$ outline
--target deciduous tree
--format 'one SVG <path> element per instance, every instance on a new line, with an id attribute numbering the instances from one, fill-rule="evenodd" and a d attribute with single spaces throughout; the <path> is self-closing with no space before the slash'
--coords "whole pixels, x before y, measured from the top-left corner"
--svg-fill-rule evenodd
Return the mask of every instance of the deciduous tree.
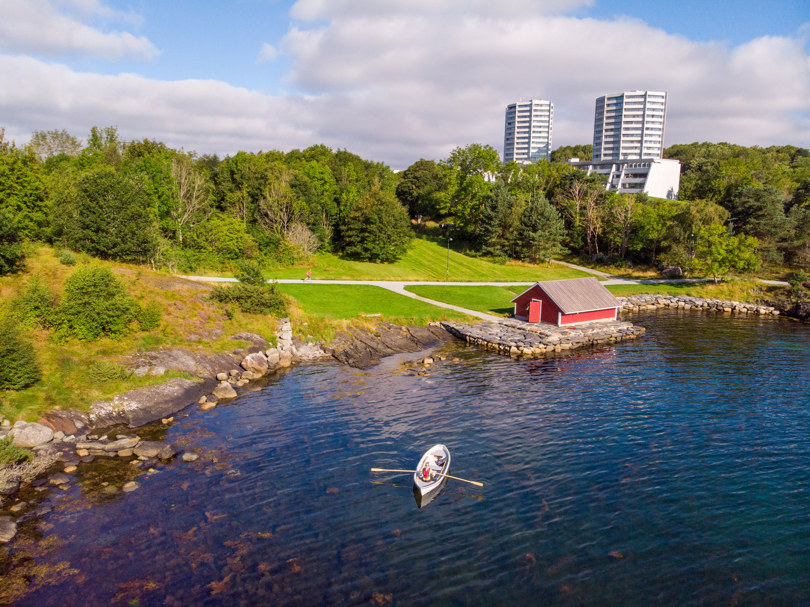
<path id="1" fill-rule="evenodd" d="M 346 220 L 344 232 L 344 250 L 347 255 L 361 260 L 390 263 L 395 261 L 405 254 L 411 236 L 410 221 L 406 210 L 394 195 L 380 189 L 374 189 L 361 198 Z"/>
<path id="2" fill-rule="evenodd" d="M 697 236 L 696 255 L 693 266 L 696 272 L 710 275 L 717 282 L 731 271 L 750 272 L 759 268 L 761 262 L 757 254 L 756 249 L 759 243 L 756 238 L 742 234 L 738 235 L 731 235 L 723 225 L 715 223 L 709 226 L 702 226 Z"/>

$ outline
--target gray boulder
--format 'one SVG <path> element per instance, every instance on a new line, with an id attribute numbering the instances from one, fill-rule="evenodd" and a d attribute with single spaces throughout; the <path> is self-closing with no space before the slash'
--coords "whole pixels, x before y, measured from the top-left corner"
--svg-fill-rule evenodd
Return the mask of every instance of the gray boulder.
<path id="1" fill-rule="evenodd" d="M 278 366 L 280 357 L 278 349 L 274 348 L 270 348 L 265 353 L 268 363 L 269 367 L 274 367 Z"/>
<path id="2" fill-rule="evenodd" d="M 62 410 L 56 409 L 48 412 L 37 422 L 49 427 L 56 432 L 60 431 L 67 435 L 76 435 L 86 433 L 89 429 L 90 424 L 85 414 L 79 411 L 72 409 Z"/>
<path id="3" fill-rule="evenodd" d="M 54 433 L 52 429 L 39 423 L 25 423 L 19 424 L 19 421 L 10 432 L 16 446 L 24 448 L 32 448 L 49 442 L 53 439 Z"/>
<path id="4" fill-rule="evenodd" d="M 133 451 L 135 456 L 151 458 L 168 459 L 174 456 L 177 452 L 169 443 L 158 441 L 142 441 Z"/>
<path id="5" fill-rule="evenodd" d="M 0 495 L 12 495 L 20 488 L 20 480 L 18 476 L 14 475 L 5 474 L 0 477 Z"/>
<path id="6" fill-rule="evenodd" d="M 17 524 L 9 517 L 4 516 L 0 518 L 0 543 L 6 543 L 12 540 L 15 536 L 17 532 Z"/>
<path id="7" fill-rule="evenodd" d="M 246 356 L 245 358 L 241 363 L 242 368 L 253 374 L 253 378 L 260 377 L 267 373 L 269 366 L 267 357 L 261 352 L 255 352 Z"/>
<path id="8" fill-rule="evenodd" d="M 233 387 L 227 382 L 223 381 L 211 392 L 218 399 L 224 399 L 235 398 L 237 394 Z"/>

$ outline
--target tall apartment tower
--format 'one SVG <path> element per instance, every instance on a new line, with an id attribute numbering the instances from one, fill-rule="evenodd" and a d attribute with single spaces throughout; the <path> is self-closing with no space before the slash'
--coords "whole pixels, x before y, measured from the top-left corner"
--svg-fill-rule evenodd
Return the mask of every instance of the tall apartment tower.
<path id="1" fill-rule="evenodd" d="M 539 160 L 549 158 L 552 144 L 552 130 L 554 107 L 552 102 L 545 100 L 533 100 L 521 101 L 507 105 L 505 115 L 504 162 L 514 161 L 525 164 Z"/>
<path id="2" fill-rule="evenodd" d="M 596 99 L 595 108 L 593 147 L 593 161 L 627 160 L 634 159 L 662 159 L 667 96 L 666 92 L 638 90 L 602 96 Z"/>

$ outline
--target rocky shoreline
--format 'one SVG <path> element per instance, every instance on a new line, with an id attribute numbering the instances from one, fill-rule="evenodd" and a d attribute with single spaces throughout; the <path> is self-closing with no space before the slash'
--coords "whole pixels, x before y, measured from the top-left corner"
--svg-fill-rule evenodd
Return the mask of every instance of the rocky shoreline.
<path id="1" fill-rule="evenodd" d="M 275 371 L 289 367 L 295 362 L 329 357 L 318 344 L 305 344 L 294 340 L 289 319 L 281 319 L 276 329 L 277 345 L 273 347 L 260 335 L 244 333 L 232 337 L 253 344 L 228 354 L 209 354 L 180 348 L 137 354 L 119 361 L 137 376 L 161 376 L 169 371 L 183 371 L 198 379 L 173 378 L 161 384 L 116 395 L 111 401 L 95 401 L 87 411 L 53 409 L 36 422 L 18 421 L 12 425 L 9 420 L 0 418 L 0 437 L 10 434 L 16 447 L 30 449 L 34 455 L 33 461 L 0 468 L 0 510 L 7 510 L 10 515 L 0 515 L 0 543 L 6 543 L 16 535 L 17 521 L 14 515 L 27 510 L 28 504 L 16 494 L 31 485 L 67 488 L 78 465 L 99 458 L 122 457 L 134 465 L 154 471 L 154 466 L 178 456 L 178 449 L 167 442 L 146 440 L 134 433 L 110 433 L 122 427 L 137 428 L 156 422 L 171 423 L 174 415 L 195 402 L 203 411 L 213 409 L 218 403 L 236 398 L 239 390 Z M 110 492 L 136 490 L 135 482 L 105 489 Z M 197 460 L 197 453 L 183 452 L 180 459 L 187 462 Z M 62 471 L 56 472 L 61 463 Z"/>
<path id="2" fill-rule="evenodd" d="M 361 369 L 373 366 L 385 355 L 422 351 L 456 337 L 474 345 L 516 358 L 536 358 L 588 347 L 636 339 L 645 334 L 645 329 L 625 321 L 589 323 L 572 327 L 558 327 L 546 324 L 533 325 L 509 318 L 496 321 L 485 321 L 474 325 L 445 321 L 422 327 L 404 327 L 382 322 L 373 329 L 355 329 L 336 334 L 328 349 L 294 340 L 289 319 L 280 319 L 276 331 L 277 345 L 272 348 L 262 336 L 246 333 L 232 336 L 252 344 L 232 353 L 212 354 L 181 348 L 141 353 L 126 358 L 120 362 L 137 376 L 161 376 L 169 371 L 182 371 L 198 379 L 173 378 L 161 384 L 116 395 L 111 401 L 94 402 L 88 412 L 54 409 L 35 422 L 11 422 L 0 417 L 0 437 L 12 435 L 17 446 L 33 450 L 34 461 L 0 469 L 0 510 L 9 514 L 0 514 L 0 544 L 11 541 L 17 532 L 18 512 L 24 517 L 39 516 L 16 494 L 37 482 L 37 489 L 50 486 L 63 489 L 69 487 L 78 465 L 99 458 L 121 458 L 152 473 L 156 466 L 178 457 L 185 462 L 196 461 L 198 454 L 182 451 L 167 442 L 149 440 L 119 428 L 137 428 L 160 421 L 170 425 L 174 415 L 196 402 L 203 412 L 238 397 L 239 390 L 297 362 L 332 357 L 345 364 Z M 666 308 L 767 316 L 775 316 L 785 312 L 774 306 L 682 296 L 640 295 L 619 298 L 624 313 Z M 105 488 L 108 493 L 133 491 L 139 487 L 135 481 Z"/>
<path id="3" fill-rule="evenodd" d="M 0 468 L 0 512 L 7 511 L 6 515 L 0 514 L 0 544 L 11 541 L 16 534 L 18 521 L 38 515 L 38 510 L 19 497 L 22 490 L 35 485 L 38 490 L 49 487 L 68 489 L 79 464 L 91 462 L 97 458 L 118 458 L 154 473 L 156 465 L 178 458 L 185 462 L 196 461 L 198 454 L 183 452 L 168 442 L 147 440 L 136 434 L 120 430 L 124 427 L 134 429 L 158 422 L 170 424 L 176 414 L 195 403 L 205 412 L 237 397 L 240 390 L 298 362 L 332 357 L 345 364 L 358 368 L 366 368 L 378 363 L 381 357 L 397 353 L 415 352 L 447 341 L 453 337 L 437 324 L 426 327 L 403 327 L 382 322 L 373 329 L 351 329 L 337 334 L 328 348 L 312 343 L 302 343 L 294 338 L 289 319 L 281 319 L 276 328 L 277 345 L 271 348 L 263 337 L 249 333 L 236 334 L 232 338 L 249 342 L 251 346 L 228 353 L 212 354 L 183 348 L 165 349 L 128 356 L 118 362 L 137 376 L 161 376 L 170 371 L 185 372 L 197 379 L 172 378 L 163 383 L 117 395 L 111 400 L 94 402 L 88 411 L 54 409 L 35 422 L 19 421 L 13 424 L 0 416 L 0 437 L 11 435 L 16 446 L 29 449 L 34 453 L 34 461 Z M 139 486 L 135 481 L 117 487 L 110 485 L 104 489 L 109 493 L 133 491 Z"/>

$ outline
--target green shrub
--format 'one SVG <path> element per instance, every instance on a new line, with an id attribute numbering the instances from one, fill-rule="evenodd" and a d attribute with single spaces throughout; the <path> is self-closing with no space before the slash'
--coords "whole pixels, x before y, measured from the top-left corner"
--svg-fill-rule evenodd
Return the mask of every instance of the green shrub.
<path id="1" fill-rule="evenodd" d="M 237 270 L 234 276 L 242 283 L 262 287 L 267 283 L 262 273 L 261 265 L 257 262 L 245 261 L 237 263 Z"/>
<path id="2" fill-rule="evenodd" d="M 25 255 L 21 233 L 17 225 L 10 213 L 4 209 L 0 207 L 0 276 L 21 271 L 25 268 Z"/>
<path id="3" fill-rule="evenodd" d="M 299 264 L 308 261 L 311 256 L 304 251 L 301 247 L 294 244 L 283 238 L 278 243 L 272 254 L 272 258 L 277 264 L 286 266 Z"/>
<path id="4" fill-rule="evenodd" d="M 11 465 L 27 461 L 33 460 L 33 454 L 30 450 L 18 447 L 13 444 L 13 440 L 11 436 L 0 437 L 0 466 Z"/>
<path id="5" fill-rule="evenodd" d="M 138 312 L 137 318 L 138 326 L 141 331 L 151 331 L 159 327 L 162 317 L 162 307 L 155 301 L 150 301 L 147 305 Z"/>
<path id="6" fill-rule="evenodd" d="M 31 341 L 23 335 L 19 321 L 11 315 L 0 316 L 0 371 L 0 389 L 20 390 L 37 382 L 41 377 L 41 373 L 37 363 Z"/>
<path id="7" fill-rule="evenodd" d="M 96 266 L 84 266 L 74 271 L 66 280 L 62 302 L 53 313 L 53 322 L 57 338 L 73 337 L 83 341 L 91 341 L 104 336 L 115 338 L 127 333 L 138 314 L 139 307 L 133 299 L 128 296 L 123 285 L 118 281 L 109 269 Z"/>
<path id="8" fill-rule="evenodd" d="M 107 361 L 94 361 L 88 369 L 88 376 L 93 381 L 99 383 L 129 379 L 133 374 L 124 367 L 115 363 Z"/>
<path id="9" fill-rule="evenodd" d="M 48 325 L 58 298 L 47 286 L 39 275 L 35 275 L 23 288 L 20 296 L 15 303 L 16 312 L 23 325 L 44 327 Z"/>
<path id="10" fill-rule="evenodd" d="M 287 301 L 283 294 L 278 291 L 276 283 L 265 286 L 258 286 L 241 282 L 231 286 L 218 285 L 214 287 L 210 296 L 213 301 L 225 304 L 235 303 L 243 313 L 253 313 L 277 316 L 283 316 L 287 314 Z"/>
<path id="11" fill-rule="evenodd" d="M 189 244 L 195 255 L 209 253 L 213 253 L 217 258 L 232 260 L 255 257 L 258 253 L 258 247 L 255 240 L 248 234 L 244 223 L 237 218 L 227 215 L 215 215 L 194 228 L 193 239 L 190 239 Z"/>
<path id="12" fill-rule="evenodd" d="M 59 261 L 64 265 L 69 266 L 74 266 L 76 263 L 76 258 L 74 254 L 68 251 L 64 251 L 59 257 Z"/>

